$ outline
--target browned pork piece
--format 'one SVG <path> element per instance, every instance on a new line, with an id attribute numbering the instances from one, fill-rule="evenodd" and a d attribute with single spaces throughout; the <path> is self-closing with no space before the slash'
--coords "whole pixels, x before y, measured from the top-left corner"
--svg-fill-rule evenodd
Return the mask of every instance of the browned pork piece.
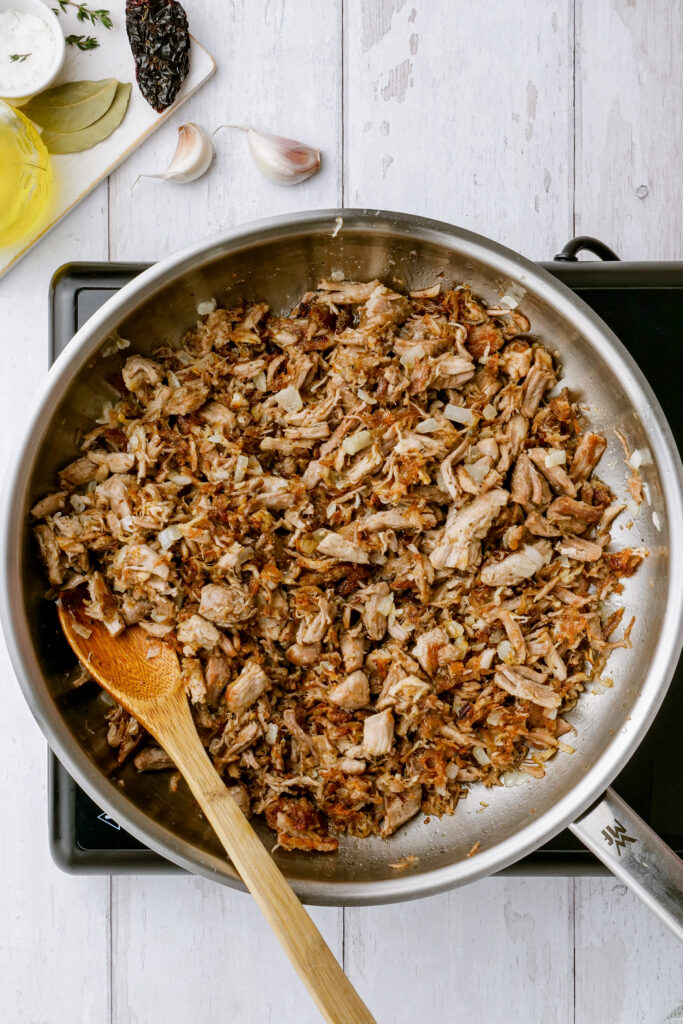
<path id="1" fill-rule="evenodd" d="M 611 648 L 629 643 L 615 636 L 623 609 L 604 613 L 602 602 L 621 593 L 620 579 L 636 570 L 644 552 L 610 550 L 609 529 L 623 507 L 596 475 L 607 439 L 587 429 L 572 393 L 556 388 L 561 371 L 520 310 L 486 305 L 464 285 L 431 287 L 406 295 L 382 282 L 329 281 L 308 292 L 288 315 L 274 315 L 263 302 L 244 302 L 202 316 L 182 340 L 161 338 L 151 355 L 130 354 L 110 380 L 119 397 L 106 404 L 69 464 L 31 512 L 52 595 L 85 584 L 87 615 L 103 621 L 114 636 L 135 622 L 148 633 L 150 645 L 169 644 L 177 651 L 198 732 L 214 764 L 245 813 L 264 814 L 282 849 L 333 853 L 342 834 L 388 836 L 419 814 L 451 814 L 470 784 L 499 785 L 519 771 L 540 778 L 569 726 L 564 718 L 590 679 L 601 675 Z M 132 756 L 139 771 L 173 770 L 173 764 L 127 713 L 115 706 L 103 726 L 120 763 Z"/>

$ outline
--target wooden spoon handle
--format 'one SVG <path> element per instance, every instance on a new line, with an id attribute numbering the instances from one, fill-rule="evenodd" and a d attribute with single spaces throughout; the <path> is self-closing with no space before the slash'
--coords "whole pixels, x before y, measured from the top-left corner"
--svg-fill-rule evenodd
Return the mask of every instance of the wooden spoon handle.
<path id="1" fill-rule="evenodd" d="M 307 988 L 325 1020 L 332 1024 L 377 1024 L 349 981 L 318 930 L 213 767 L 200 741 L 184 693 L 163 700 L 169 714 L 155 713 L 155 735 L 183 775 L 229 856 Z"/>

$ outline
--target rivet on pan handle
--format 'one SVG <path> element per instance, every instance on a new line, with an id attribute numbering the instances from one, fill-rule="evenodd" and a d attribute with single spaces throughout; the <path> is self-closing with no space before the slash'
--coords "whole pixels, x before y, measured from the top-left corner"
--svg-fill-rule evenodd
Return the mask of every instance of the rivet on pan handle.
<path id="1" fill-rule="evenodd" d="M 683 943 L 683 862 L 612 789 L 608 788 L 604 795 L 578 819 L 568 827 L 608 868 L 616 876 L 635 892 Z"/>

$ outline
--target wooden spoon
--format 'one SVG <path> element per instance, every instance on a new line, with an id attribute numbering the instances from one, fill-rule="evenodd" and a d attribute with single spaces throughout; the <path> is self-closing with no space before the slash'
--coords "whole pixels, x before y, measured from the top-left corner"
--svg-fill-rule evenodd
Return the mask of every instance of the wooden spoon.
<path id="1" fill-rule="evenodd" d="M 325 1019 L 332 1024 L 375 1024 L 373 1017 L 357 994 L 312 921 L 215 770 L 199 738 L 181 681 L 177 655 L 138 626 L 129 627 L 114 639 L 103 624 L 86 617 L 80 597 L 75 593 L 64 595 L 59 603 L 59 618 L 69 644 L 88 671 L 165 749 L 185 778 L 196 799 Z"/>

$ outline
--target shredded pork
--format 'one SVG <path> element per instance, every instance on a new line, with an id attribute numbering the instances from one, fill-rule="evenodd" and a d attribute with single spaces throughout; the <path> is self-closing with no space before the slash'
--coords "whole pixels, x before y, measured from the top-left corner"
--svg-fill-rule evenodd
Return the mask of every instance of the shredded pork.
<path id="1" fill-rule="evenodd" d="M 610 524 L 621 508 L 594 472 L 607 442 L 583 427 L 576 402 L 566 389 L 550 398 L 559 376 L 549 350 L 529 336 L 530 324 L 518 310 L 488 309 L 464 287 L 402 295 L 378 283 L 327 282 L 305 295 L 288 317 L 274 316 L 263 303 L 216 310 L 203 317 L 178 346 L 160 345 L 153 358 L 130 355 L 116 381 L 121 400 L 105 406 L 76 459 L 59 473 L 59 488 L 34 505 L 35 533 L 54 597 L 64 588 L 87 584 L 86 611 L 116 635 L 133 622 L 178 652 L 199 733 L 214 763 L 245 812 L 264 814 L 282 848 L 334 852 L 340 834 L 388 836 L 416 814 L 452 814 L 471 782 L 499 785 L 508 772 L 541 776 L 568 726 L 561 718 L 623 640 L 611 640 L 622 613 L 605 614 L 604 602 L 639 565 L 642 551 L 608 551 Z M 108 738 L 121 763 L 133 753 L 139 771 L 171 769 L 172 763 L 118 706 L 109 713 Z"/>

